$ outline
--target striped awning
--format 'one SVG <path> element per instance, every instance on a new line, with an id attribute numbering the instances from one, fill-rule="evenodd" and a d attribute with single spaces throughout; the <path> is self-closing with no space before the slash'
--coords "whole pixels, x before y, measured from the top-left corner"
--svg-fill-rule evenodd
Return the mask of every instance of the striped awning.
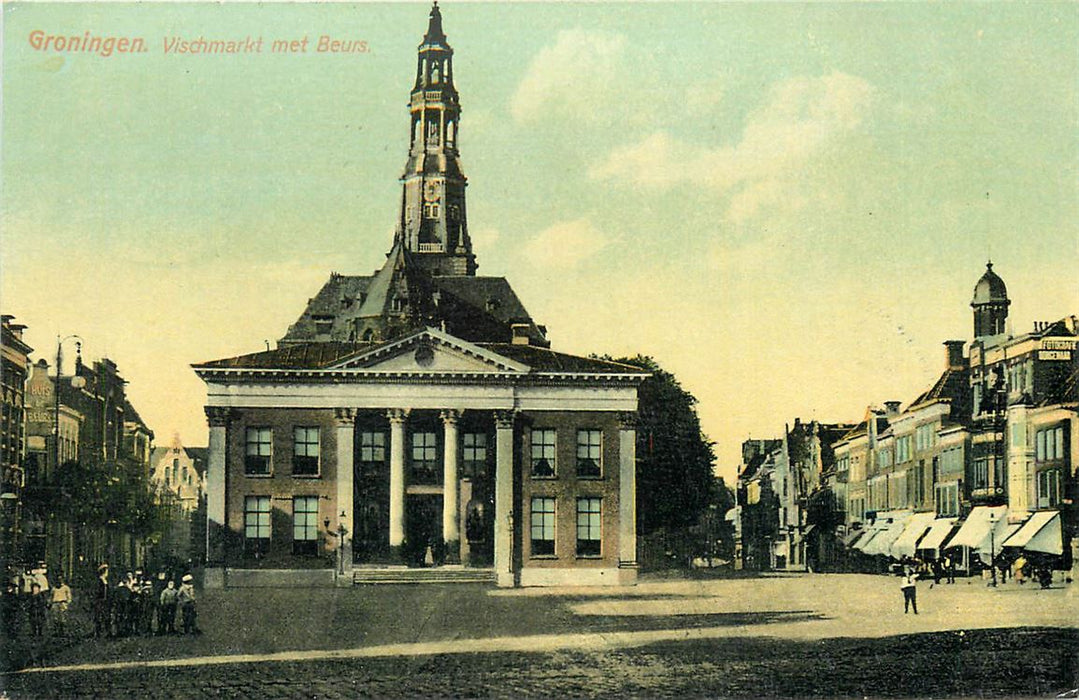
<path id="1" fill-rule="evenodd" d="M 913 557 L 915 553 L 918 543 L 926 532 L 932 526 L 935 516 L 932 512 L 914 513 L 906 522 L 905 528 L 899 536 L 892 544 L 889 552 L 891 556 L 898 559 L 904 556 Z"/>
<path id="2" fill-rule="evenodd" d="M 1041 511 L 1035 513 L 1010 537 L 1004 542 L 1003 546 L 1021 548 L 1031 551 L 1059 555 L 1063 553 L 1061 518 L 1059 511 Z"/>
<path id="3" fill-rule="evenodd" d="M 937 552 L 955 528 L 957 518 L 937 518 L 932 523 L 927 534 L 921 540 L 917 545 L 917 550 L 926 550 Z"/>

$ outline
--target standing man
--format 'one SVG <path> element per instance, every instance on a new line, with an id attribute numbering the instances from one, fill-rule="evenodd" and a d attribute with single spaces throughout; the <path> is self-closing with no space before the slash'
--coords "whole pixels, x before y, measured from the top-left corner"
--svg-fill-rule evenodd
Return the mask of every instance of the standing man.
<path id="1" fill-rule="evenodd" d="M 181 609 L 184 632 L 186 634 L 190 634 L 196 631 L 195 620 L 196 622 L 195 593 L 193 585 L 193 578 L 191 574 L 184 574 L 178 595 L 178 599 Z"/>
<path id="2" fill-rule="evenodd" d="M 56 580 L 56 584 L 52 589 L 50 608 L 54 632 L 58 636 L 66 636 L 67 632 L 67 622 L 68 610 L 72 601 L 72 592 L 62 576 L 57 576 Z"/>
<path id="3" fill-rule="evenodd" d="M 911 607 L 915 615 L 918 615 L 916 599 L 916 582 L 918 575 L 911 567 L 907 567 L 902 578 L 901 587 L 904 599 L 904 613 L 906 614 Z"/>
<path id="4" fill-rule="evenodd" d="M 165 633 L 165 616 L 162 601 L 162 592 L 167 588 L 166 577 L 166 572 L 160 571 L 154 581 L 151 594 L 155 612 L 156 622 L 156 633 L 159 635 Z"/>
<path id="5" fill-rule="evenodd" d="M 175 582 L 170 578 L 167 583 L 160 596 L 159 623 L 159 634 L 175 634 L 175 620 L 178 597 L 178 592 L 175 587 Z"/>
<path id="6" fill-rule="evenodd" d="M 104 563 L 98 566 L 98 577 L 94 585 L 94 593 L 93 606 L 95 630 L 94 637 L 108 636 L 110 632 L 110 614 L 111 592 L 108 580 L 109 566 Z"/>
<path id="7" fill-rule="evenodd" d="M 42 590 L 40 585 L 37 581 L 33 581 L 30 585 L 31 594 L 28 603 L 28 619 L 32 637 L 38 637 L 43 636 L 47 606 L 46 595 Z"/>

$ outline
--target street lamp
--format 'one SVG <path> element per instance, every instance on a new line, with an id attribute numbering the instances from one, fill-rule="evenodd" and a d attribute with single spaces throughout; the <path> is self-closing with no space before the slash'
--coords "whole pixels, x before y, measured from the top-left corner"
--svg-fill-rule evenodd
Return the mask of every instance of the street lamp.
<path id="1" fill-rule="evenodd" d="M 328 517 L 324 519 L 324 525 L 328 535 L 338 538 L 338 543 L 336 555 L 338 566 L 338 575 L 344 575 L 344 553 L 343 548 L 345 537 L 348 532 L 343 523 L 347 513 L 342 509 L 339 519 L 339 523 L 336 532 L 329 530 L 330 520 Z"/>
<path id="2" fill-rule="evenodd" d="M 994 513 L 989 514 L 991 548 L 990 555 L 991 581 L 989 585 L 992 587 L 997 587 L 997 575 L 995 563 L 995 530 L 996 518 Z"/>

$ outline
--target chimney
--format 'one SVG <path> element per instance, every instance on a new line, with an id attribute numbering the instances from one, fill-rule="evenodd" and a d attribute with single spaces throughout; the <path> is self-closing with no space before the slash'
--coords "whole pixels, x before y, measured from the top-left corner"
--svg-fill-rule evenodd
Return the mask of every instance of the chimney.
<path id="1" fill-rule="evenodd" d="M 884 402 L 886 410 L 886 417 L 892 417 L 898 415 L 900 411 L 899 408 L 902 402 L 898 401 L 892 400 Z"/>
<path id="2" fill-rule="evenodd" d="M 952 370 L 963 370 L 966 366 L 966 359 L 964 356 L 964 350 L 965 342 L 961 340 L 948 340 L 943 343 L 946 349 L 946 368 Z"/>

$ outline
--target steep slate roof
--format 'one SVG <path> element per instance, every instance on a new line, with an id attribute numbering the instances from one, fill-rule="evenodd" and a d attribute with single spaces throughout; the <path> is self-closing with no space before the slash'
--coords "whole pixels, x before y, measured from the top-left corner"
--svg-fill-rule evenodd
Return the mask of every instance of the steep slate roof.
<path id="1" fill-rule="evenodd" d="M 151 437 L 153 435 L 153 431 L 148 427 L 129 400 L 125 396 L 124 403 L 124 418 L 125 422 L 133 422 L 150 433 Z"/>
<path id="2" fill-rule="evenodd" d="M 353 355 L 401 340 L 397 339 L 384 343 L 346 343 L 333 341 L 301 343 L 285 345 L 273 350 L 196 364 L 196 368 L 219 369 L 299 369 L 314 370 L 328 368 Z M 578 373 L 587 374 L 635 374 L 644 376 L 650 373 L 637 367 L 599 359 L 575 356 L 535 346 L 504 343 L 477 343 L 478 346 L 505 357 L 525 364 L 538 372 Z"/>
<path id="3" fill-rule="evenodd" d="M 946 369 L 931 387 L 920 395 L 908 406 L 908 410 L 937 401 L 961 401 L 968 389 L 968 379 L 967 374 L 964 370 Z"/>
<path id="4" fill-rule="evenodd" d="M 505 277 L 453 276 L 434 276 L 412 263 L 410 254 L 399 245 L 395 245 L 385 265 L 372 276 L 345 276 L 334 273 L 315 296 L 308 301 L 307 307 L 281 340 L 281 344 L 300 343 L 323 339 L 346 341 L 353 337 L 356 319 L 389 318 L 393 313 L 391 309 L 393 289 L 405 285 L 425 324 L 433 326 L 444 320 L 450 332 L 473 342 L 500 342 L 511 340 L 510 327 L 513 323 L 529 325 L 529 337 L 543 342 L 544 331 L 536 325 Z M 328 334 L 320 326 L 328 323 Z M 436 302 L 434 298 L 436 294 L 442 297 Z"/>

